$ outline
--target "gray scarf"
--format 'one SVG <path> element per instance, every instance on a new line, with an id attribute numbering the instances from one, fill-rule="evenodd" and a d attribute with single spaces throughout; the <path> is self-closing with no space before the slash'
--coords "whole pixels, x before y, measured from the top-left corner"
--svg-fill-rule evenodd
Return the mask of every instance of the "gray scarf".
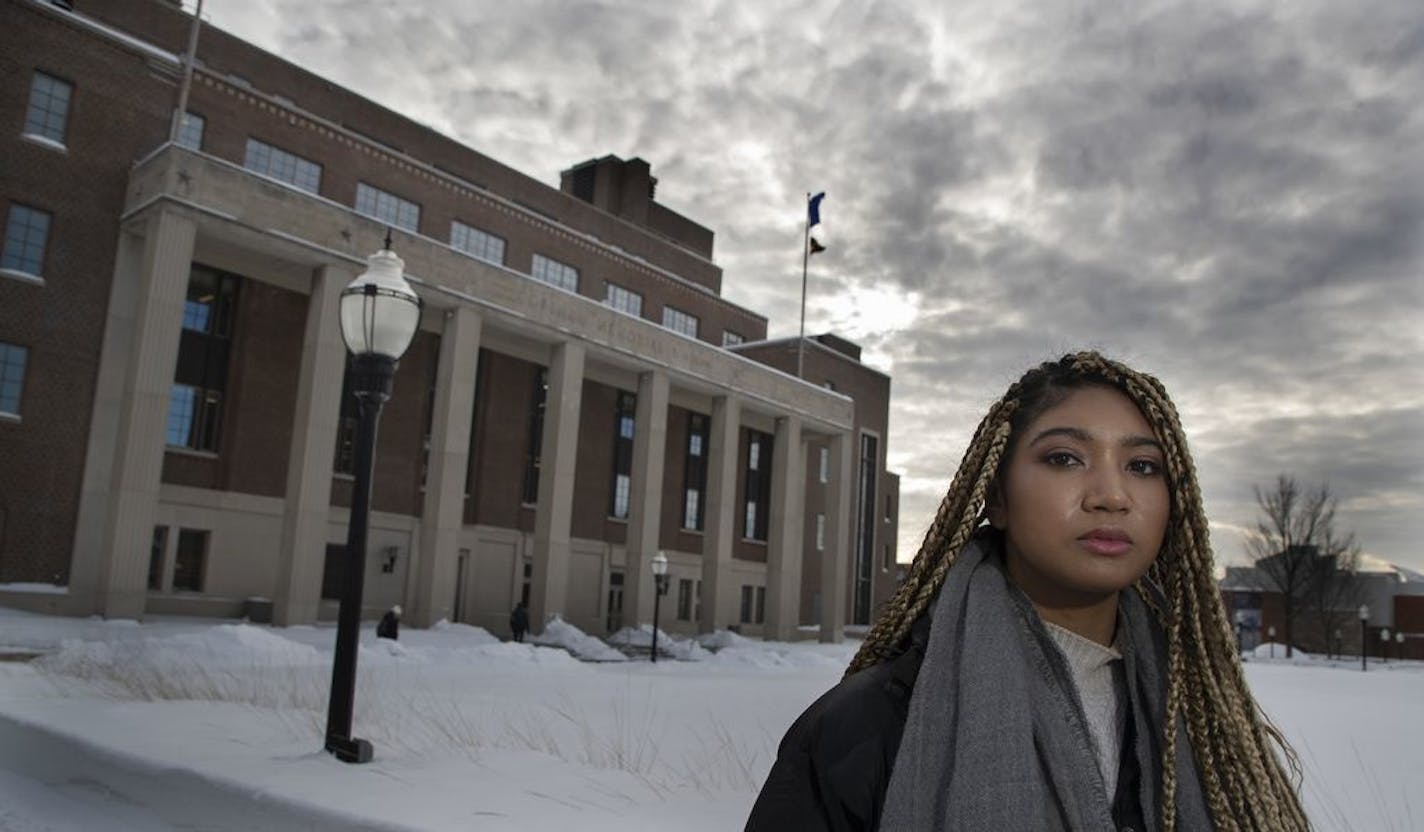
<path id="1" fill-rule="evenodd" d="M 944 830 L 1112 830 L 1112 815 L 1079 698 L 1066 662 L 1026 597 L 1010 584 L 990 539 L 981 535 L 967 546 L 950 570 L 933 609 L 929 641 L 912 695 L 905 728 L 888 787 L 880 828 L 888 832 Z M 1132 752 L 1142 774 L 1140 798 L 1150 831 L 1160 828 L 1160 729 L 1165 711 L 1165 642 L 1149 610 L 1133 589 L 1122 592 L 1119 613 L 1127 696 L 1137 738 Z M 1179 720 L 1177 746 L 1177 828 L 1189 832 L 1213 828 L 1184 726 Z"/>

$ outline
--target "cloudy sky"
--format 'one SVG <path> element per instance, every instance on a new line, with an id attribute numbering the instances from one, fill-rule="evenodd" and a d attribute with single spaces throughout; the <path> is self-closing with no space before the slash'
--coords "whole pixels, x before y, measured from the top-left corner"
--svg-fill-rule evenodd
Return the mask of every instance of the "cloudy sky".
<path id="1" fill-rule="evenodd" d="M 863 345 L 867 361 L 893 375 L 889 465 L 902 475 L 901 559 L 911 558 L 981 413 L 1027 366 L 1076 348 L 1097 347 L 1161 377 L 1179 404 L 1200 472 L 1219 559 L 1241 559 L 1240 529 L 1254 522 L 1253 488 L 1286 471 L 1306 483 L 1328 482 L 1365 551 L 1424 571 L 1424 7 L 1417 0 L 1193 3 L 1113 2 L 707 0 L 668 2 L 208 0 L 204 15 L 217 25 L 422 122 L 552 186 L 565 166 L 606 153 L 647 158 L 659 180 L 658 201 L 714 229 L 726 297 L 769 316 L 772 338 L 796 334 L 805 193 L 826 190 L 822 214 L 829 251 L 813 259 L 807 329 L 842 332 Z"/>

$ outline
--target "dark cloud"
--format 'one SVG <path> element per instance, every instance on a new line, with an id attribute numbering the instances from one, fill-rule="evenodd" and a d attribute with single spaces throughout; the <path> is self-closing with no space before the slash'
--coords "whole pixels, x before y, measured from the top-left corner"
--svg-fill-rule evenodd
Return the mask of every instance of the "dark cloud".
<path id="1" fill-rule="evenodd" d="M 800 227 L 806 191 L 827 190 L 823 213 L 832 249 L 814 260 L 808 326 L 845 328 L 893 375 L 891 465 L 903 473 L 902 554 L 912 552 L 981 413 L 1024 368 L 1067 350 L 1095 346 L 1158 374 L 1173 392 L 1193 440 L 1210 515 L 1224 529 L 1251 524 L 1251 487 L 1285 470 L 1311 482 L 1328 478 L 1367 551 L 1424 568 L 1424 466 L 1424 154 L 1424 8 L 1412 0 L 1386 0 L 1368 9 L 1317 0 L 1294 3 L 915 3 L 710 0 L 673 6 L 627 2 L 433 2 L 414 7 L 355 0 L 333 3 L 266 0 L 214 8 L 215 22 L 451 135 L 550 185 L 567 164 L 609 152 L 648 158 L 660 180 L 659 200 L 714 229 L 726 296 L 769 316 L 772 336 L 795 334 L 800 293 Z M 1222 556 L 1237 556 L 1240 542 L 1227 532 L 1216 541 Z"/>

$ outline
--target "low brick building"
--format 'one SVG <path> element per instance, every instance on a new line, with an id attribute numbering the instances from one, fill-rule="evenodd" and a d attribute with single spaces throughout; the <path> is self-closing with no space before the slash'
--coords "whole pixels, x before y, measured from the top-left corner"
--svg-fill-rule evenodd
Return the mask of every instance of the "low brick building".
<path id="1" fill-rule="evenodd" d="M 174 122 L 192 19 L 171 2 L 0 0 L 1 197 L 7 226 L 0 277 L 0 602 L 75 614 L 135 617 L 153 613 L 267 616 L 287 625 L 334 618 L 350 499 L 354 405 L 343 391 L 345 359 L 335 301 L 390 230 L 425 312 L 382 416 L 374 472 L 366 612 L 400 602 L 417 625 L 449 617 L 503 632 L 509 607 L 525 597 L 538 624 L 555 614 L 597 633 L 651 618 L 653 554 L 667 552 L 673 581 L 663 624 L 687 631 L 728 627 L 787 639 L 809 624 L 837 640 L 845 623 L 866 623 L 893 589 L 898 479 L 885 470 L 889 378 L 861 364 L 855 346 L 829 335 L 807 340 L 804 380 L 787 363 L 786 342 L 766 342 L 767 319 L 722 298 L 712 231 L 658 203 L 650 165 L 609 156 L 571 166 L 554 189 L 213 27 L 202 28 L 185 114 Z"/>

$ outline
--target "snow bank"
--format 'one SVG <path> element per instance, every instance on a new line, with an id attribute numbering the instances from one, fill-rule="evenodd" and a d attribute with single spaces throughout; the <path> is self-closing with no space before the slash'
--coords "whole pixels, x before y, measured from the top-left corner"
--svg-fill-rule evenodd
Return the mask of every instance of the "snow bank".
<path id="1" fill-rule="evenodd" d="M 1287 661 L 1287 646 L 1282 643 L 1265 642 L 1246 652 L 1251 658 L 1281 661 Z M 1296 663 L 1309 663 L 1317 661 L 1317 657 L 1304 651 L 1297 647 L 1292 649 L 1289 661 Z"/>
<path id="2" fill-rule="evenodd" d="M 542 633 L 537 636 L 530 635 L 530 641 L 535 644 L 562 648 L 577 657 L 586 661 L 609 662 L 621 662 L 627 660 L 627 656 L 600 640 L 587 634 L 557 616 L 546 624 Z"/>
<path id="3" fill-rule="evenodd" d="M 703 661 L 712 655 L 695 639 L 679 639 L 658 627 L 658 655 L 666 655 L 678 660 L 689 661 Z M 624 628 L 608 638 L 608 643 L 619 646 L 641 648 L 651 650 L 653 629 L 652 625 L 644 624 L 637 628 Z"/>
<path id="4" fill-rule="evenodd" d="M 706 649 L 714 651 L 732 647 L 745 647 L 763 644 L 759 641 L 751 639 L 726 629 L 721 629 L 710 633 L 696 636 L 697 641 Z"/>
<path id="5" fill-rule="evenodd" d="M 310 665 L 319 662 L 320 652 L 315 648 L 280 637 L 265 628 L 241 624 L 219 625 L 201 632 L 125 641 L 97 641 L 65 640 L 57 652 L 37 659 L 36 665 L 49 672 L 71 675 L 87 675 L 94 667 L 115 666 L 132 670 L 145 669 L 160 671 L 179 670 L 199 666 L 207 668 L 284 667 Z"/>

